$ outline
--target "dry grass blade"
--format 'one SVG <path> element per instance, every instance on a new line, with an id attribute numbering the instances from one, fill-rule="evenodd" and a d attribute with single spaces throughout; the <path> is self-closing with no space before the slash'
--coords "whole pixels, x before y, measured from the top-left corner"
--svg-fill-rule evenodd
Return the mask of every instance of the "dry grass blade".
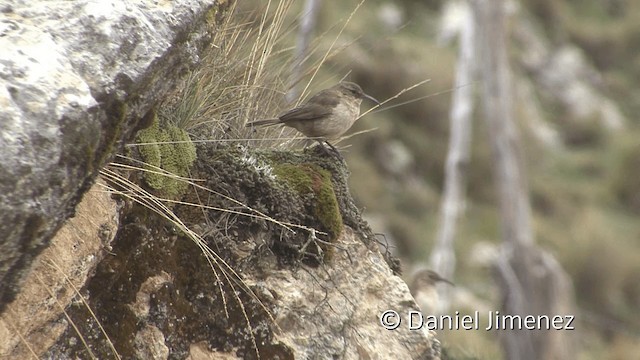
<path id="1" fill-rule="evenodd" d="M 379 104 L 373 107 L 360 115 L 358 118 L 360 118 L 371 112 L 376 109 L 390 101 L 395 99 L 397 98 L 406 92 L 411 90 L 428 82 L 432 80 L 429 79 L 425 79 L 409 87 L 405 88 L 399 92 L 395 95 L 383 101 Z"/>
<path id="2" fill-rule="evenodd" d="M 260 214 L 259 215 L 241 212 L 222 208 L 210 207 L 204 205 L 161 198 L 148 192 L 136 184 L 123 177 L 115 171 L 106 168 L 101 171 L 103 177 L 127 191 L 122 191 L 110 186 L 105 188 L 105 190 L 129 199 L 149 209 L 171 223 L 195 243 L 199 247 L 216 279 L 223 303 L 225 314 L 229 317 L 227 300 L 221 284 L 226 283 L 229 287 L 241 310 L 247 324 L 252 341 L 257 353 L 257 343 L 244 305 L 236 290 L 241 289 L 259 304 L 274 325 L 278 326 L 269 310 L 235 270 L 213 250 L 209 247 L 203 238 L 192 230 L 164 204 L 168 203 L 188 205 L 206 210 L 210 209 L 238 215 L 254 217 L 269 220 L 291 231 L 290 225 L 309 231 L 313 230 L 299 225 L 283 223 L 258 212 L 236 200 L 206 188 L 189 179 L 178 177 L 158 168 L 158 174 L 175 177 L 185 181 L 194 187 L 214 193 Z M 138 168 L 122 164 L 111 164 L 117 169 L 144 171 L 154 171 L 148 169 Z"/>
<path id="3" fill-rule="evenodd" d="M 336 43 L 353 17 L 358 10 L 363 4 L 366 0 L 361 0 L 350 14 L 330 46 L 325 53 L 321 60 L 319 64 L 314 71 L 309 81 L 301 93 L 301 99 L 307 93 L 310 85 L 313 81 L 318 73 L 321 66 L 324 63 L 334 47 Z M 300 98 L 298 102 L 296 105 L 300 103 Z"/>
<path id="4" fill-rule="evenodd" d="M 235 210 L 208 206 L 201 204 L 190 203 L 168 199 L 162 199 L 152 195 L 148 195 L 165 203 L 172 203 L 195 206 L 204 209 L 220 211 L 264 220 L 279 225 L 289 231 L 294 232 L 293 228 L 297 228 L 309 232 L 314 231 L 317 233 L 326 235 L 325 233 L 308 227 L 303 225 L 280 221 L 261 212 L 231 197 L 198 184 L 198 180 L 178 176 L 160 168 L 129 157 L 119 156 L 133 162 L 140 163 L 141 167 L 137 167 L 120 163 L 111 163 L 110 166 L 124 170 L 141 171 L 169 177 L 175 179 L 185 182 L 197 189 L 202 190 L 222 198 L 250 211 L 249 214 Z"/>
<path id="5" fill-rule="evenodd" d="M 128 192 L 120 191 L 110 186 L 102 185 L 105 186 L 105 190 L 133 201 L 142 206 L 147 208 L 171 223 L 186 234 L 202 249 L 203 247 L 203 240 L 183 223 L 168 207 L 164 205 L 163 200 L 151 194 L 136 184 L 123 177 L 117 173 L 106 168 L 101 171 L 101 175 L 111 182 L 120 186 Z M 220 287 L 221 294 L 226 312 L 226 299 L 222 287 L 222 283 L 214 264 L 218 260 L 214 257 L 212 260 L 210 256 L 206 256 L 207 261 L 209 262 Z M 202 252 L 206 255 L 211 255 L 204 251 Z"/>
<path id="6" fill-rule="evenodd" d="M 82 333 L 65 309 L 65 307 L 57 300 L 57 296 L 51 291 L 42 278 L 39 274 L 35 273 L 34 275 L 43 288 L 45 288 L 51 297 L 56 303 L 63 313 L 65 317 L 69 323 L 74 329 L 74 330 L 80 339 L 88 353 L 91 359 L 98 359 L 92 351 L 86 340 L 82 334 Z"/>
<path id="7" fill-rule="evenodd" d="M 66 275 L 59 265 L 52 259 L 46 259 L 48 265 L 62 275 L 67 283 L 73 290 L 76 295 L 81 301 L 96 323 L 108 344 L 108 345 L 116 359 L 121 359 L 121 357 L 118 353 L 114 345 L 101 323 L 98 319 L 94 312 L 89 305 L 84 297 L 69 278 Z"/>
<path id="8" fill-rule="evenodd" d="M 237 281 L 248 294 L 258 302 L 275 324 L 275 321 L 267 308 L 246 284 L 235 270 L 213 251 L 209 248 L 201 237 L 190 229 L 167 207 L 162 203 L 162 199 L 157 198 L 135 184 L 120 176 L 114 172 L 102 171 L 102 175 L 112 181 L 117 181 L 121 186 L 125 185 L 130 190 L 135 190 L 132 192 L 121 192 L 109 187 L 108 190 L 125 197 L 149 209 L 169 221 L 191 239 L 200 248 L 208 263 L 217 281 L 223 302 L 223 307 L 225 311 L 225 315 L 229 318 L 228 307 L 224 289 L 222 287 L 223 282 L 220 276 L 222 274 L 228 285 L 233 289 L 232 293 L 243 310 L 243 315 L 249 329 L 249 333 L 257 355 L 260 358 L 255 337 L 252 326 L 239 296 L 236 292 L 233 283 Z M 232 278 L 228 277 L 228 272 L 232 274 Z M 143 196 L 135 196 L 139 192 Z"/>
<path id="9" fill-rule="evenodd" d="M 453 92 L 463 87 L 475 85 L 475 81 L 468 84 L 461 85 L 459 86 L 427 95 L 416 98 L 389 106 L 387 106 L 382 109 L 377 109 L 371 112 L 373 113 L 377 113 L 389 110 L 419 101 L 433 97 Z M 384 102 L 386 103 L 388 101 L 388 100 Z"/>
<path id="10" fill-rule="evenodd" d="M 27 340 L 14 324 L 6 319 L 1 320 L 6 324 L 8 328 L 10 328 L 13 333 L 17 334 L 21 341 L 27 348 L 34 359 L 39 359 L 35 351 L 32 347 Z M 12 316 L 16 317 L 14 312 L 11 307 L 8 307 L 7 310 L 12 312 Z"/>

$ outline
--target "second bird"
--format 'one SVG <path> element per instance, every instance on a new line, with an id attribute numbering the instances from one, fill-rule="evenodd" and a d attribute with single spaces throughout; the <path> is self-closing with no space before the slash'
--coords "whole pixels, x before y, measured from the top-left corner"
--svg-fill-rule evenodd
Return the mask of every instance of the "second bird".
<path id="1" fill-rule="evenodd" d="M 259 120 L 247 123 L 246 127 L 259 126 L 266 126 L 282 124 L 294 128 L 308 137 L 317 141 L 321 144 L 325 143 L 337 152 L 334 146 L 327 141 L 340 138 L 354 123 L 358 119 L 360 112 L 360 106 L 363 98 L 367 98 L 380 105 L 376 99 L 364 93 L 360 86 L 352 82 L 341 82 L 334 86 L 321 91 L 299 106 L 284 112 L 272 119 Z"/>

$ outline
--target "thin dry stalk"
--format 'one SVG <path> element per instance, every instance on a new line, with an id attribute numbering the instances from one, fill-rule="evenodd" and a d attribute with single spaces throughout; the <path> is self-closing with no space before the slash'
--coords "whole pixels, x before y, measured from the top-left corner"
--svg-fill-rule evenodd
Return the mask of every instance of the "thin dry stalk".
<path id="1" fill-rule="evenodd" d="M 54 269 L 63 276 L 65 280 L 73 290 L 76 295 L 81 301 L 96 323 L 106 340 L 116 359 L 120 360 L 121 358 L 116 349 L 113 343 L 95 314 L 89 305 L 84 297 L 70 279 L 66 275 L 59 265 L 52 259 L 50 258 L 46 260 L 49 266 Z"/>

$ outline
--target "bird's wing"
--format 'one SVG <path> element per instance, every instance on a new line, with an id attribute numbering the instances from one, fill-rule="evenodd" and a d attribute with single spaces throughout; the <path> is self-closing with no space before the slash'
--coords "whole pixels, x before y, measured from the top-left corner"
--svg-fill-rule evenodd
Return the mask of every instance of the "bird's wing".
<path id="1" fill-rule="evenodd" d="M 320 104 L 313 104 L 307 103 L 303 105 L 295 108 L 294 108 L 283 113 L 278 116 L 281 122 L 300 121 L 312 120 L 320 118 L 326 116 L 330 114 L 332 109 L 326 107 Z"/>
<path id="2" fill-rule="evenodd" d="M 326 89 L 311 97 L 306 103 L 280 114 L 278 117 L 282 122 L 306 120 L 312 120 L 330 115 L 333 109 L 338 103 L 339 99 L 335 96 L 325 96 L 331 93 L 331 89 Z"/>

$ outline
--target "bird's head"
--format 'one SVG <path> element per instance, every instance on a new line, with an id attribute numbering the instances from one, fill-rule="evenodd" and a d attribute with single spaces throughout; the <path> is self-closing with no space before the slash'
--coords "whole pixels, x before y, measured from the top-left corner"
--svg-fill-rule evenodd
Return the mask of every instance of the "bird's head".
<path id="1" fill-rule="evenodd" d="M 415 275 L 415 279 L 420 283 L 424 283 L 425 285 L 432 286 L 439 282 L 444 282 L 450 285 L 455 286 L 452 282 L 447 279 L 442 277 L 434 271 L 430 270 L 422 270 Z"/>
<path id="2" fill-rule="evenodd" d="M 365 93 L 359 85 L 352 82 L 348 82 L 344 81 L 346 82 L 341 82 L 337 85 L 338 89 L 343 95 L 351 97 L 358 99 L 366 98 L 374 102 L 379 105 L 381 105 L 379 101 L 371 96 Z"/>

